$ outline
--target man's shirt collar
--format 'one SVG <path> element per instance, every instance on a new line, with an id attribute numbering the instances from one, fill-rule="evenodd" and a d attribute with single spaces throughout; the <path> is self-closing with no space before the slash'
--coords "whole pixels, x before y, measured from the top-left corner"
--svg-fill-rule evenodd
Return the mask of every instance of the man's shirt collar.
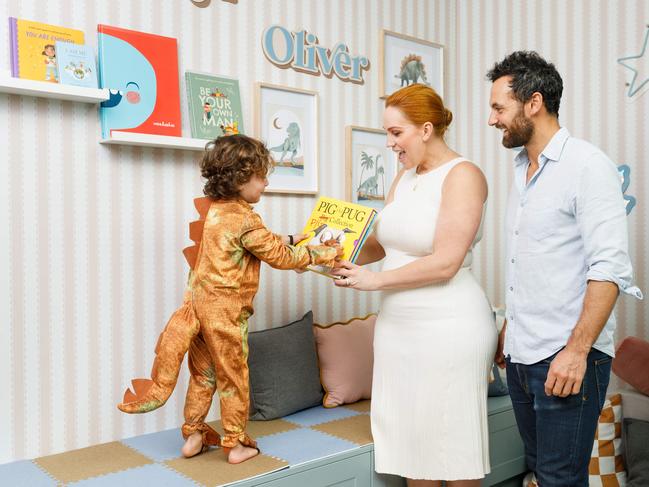
<path id="1" fill-rule="evenodd" d="M 570 136 L 569 132 L 564 126 L 556 132 L 541 153 L 540 162 L 542 163 L 546 161 L 559 161 L 566 142 Z M 529 161 L 526 148 L 524 148 L 514 157 L 515 166 L 519 166 L 522 164 L 527 164 Z"/>

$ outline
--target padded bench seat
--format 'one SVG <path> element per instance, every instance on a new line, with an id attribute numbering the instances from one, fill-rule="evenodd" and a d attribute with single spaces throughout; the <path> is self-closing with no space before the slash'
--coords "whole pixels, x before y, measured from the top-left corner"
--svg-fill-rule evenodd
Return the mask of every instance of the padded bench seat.
<path id="1" fill-rule="evenodd" d="M 302 427 L 331 437 L 331 448 L 341 448 L 338 452 L 330 451 L 321 458 L 313 458 L 307 461 L 289 461 L 288 468 L 231 484 L 237 487 L 293 487 L 344 486 L 351 485 L 373 487 L 405 487 L 405 479 L 388 475 L 379 475 L 374 472 L 373 454 L 374 450 L 371 441 L 368 400 L 354 405 L 347 405 L 332 409 L 314 408 L 300 412 L 277 421 L 301 424 Z M 509 396 L 488 398 L 490 445 L 492 471 L 483 481 L 483 486 L 518 487 L 526 470 L 522 443 L 516 425 Z M 290 432 L 258 437 L 260 447 L 265 455 L 291 457 L 297 460 L 301 453 L 303 459 L 317 450 L 325 448 L 321 443 L 324 437 L 294 430 L 292 439 L 300 442 L 291 444 L 285 443 Z"/>
<path id="2" fill-rule="evenodd" d="M 260 446 L 261 454 L 239 465 L 229 465 L 222 449 L 214 448 L 188 460 L 179 456 L 183 441 L 179 428 L 134 437 L 47 456 L 0 465 L 0 477 L 6 485 L 36 485 L 49 486 L 73 484 L 81 481 L 83 485 L 168 485 L 178 487 L 228 485 L 239 487 L 317 487 L 322 486 L 405 487 L 405 480 L 396 476 L 378 475 L 374 472 L 374 449 L 370 428 L 370 400 L 331 409 L 315 407 L 273 421 L 250 421 L 248 430 Z M 492 470 L 483 485 L 503 487 L 519 487 L 524 466 L 523 449 L 515 424 L 509 397 L 489 398 L 489 423 Z M 218 431 L 222 428 L 217 420 L 211 423 Z"/>

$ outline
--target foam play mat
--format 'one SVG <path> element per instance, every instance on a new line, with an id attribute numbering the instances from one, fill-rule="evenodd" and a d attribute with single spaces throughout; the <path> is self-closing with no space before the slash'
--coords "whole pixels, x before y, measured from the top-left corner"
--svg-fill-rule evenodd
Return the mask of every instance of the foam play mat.
<path id="1" fill-rule="evenodd" d="M 261 453 L 252 459 L 238 465 L 229 465 L 221 448 L 215 448 L 187 460 L 179 453 L 184 442 L 179 428 L 134 437 L 53 455 L 0 465 L 0 477 L 3 485 L 22 486 L 129 486 L 154 485 L 177 486 L 220 486 L 263 475 L 282 469 L 290 468 L 327 456 L 355 449 L 372 442 L 370 430 L 369 401 L 330 409 L 314 407 L 277 420 L 249 422 L 248 432 L 258 443 Z M 210 423 L 217 431 L 222 432 L 220 421 Z"/>

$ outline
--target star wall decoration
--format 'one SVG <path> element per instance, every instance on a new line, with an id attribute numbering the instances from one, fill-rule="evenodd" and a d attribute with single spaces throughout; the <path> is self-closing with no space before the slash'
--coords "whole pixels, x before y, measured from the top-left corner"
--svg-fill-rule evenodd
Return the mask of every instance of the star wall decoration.
<path id="1" fill-rule="evenodd" d="M 649 41 L 649 23 L 646 27 L 643 45 L 640 54 L 619 58 L 617 62 L 634 73 L 631 82 L 626 84 L 629 88 L 627 95 L 630 98 L 634 97 L 645 86 L 649 84 L 649 52 L 647 52 L 647 48 Z"/>

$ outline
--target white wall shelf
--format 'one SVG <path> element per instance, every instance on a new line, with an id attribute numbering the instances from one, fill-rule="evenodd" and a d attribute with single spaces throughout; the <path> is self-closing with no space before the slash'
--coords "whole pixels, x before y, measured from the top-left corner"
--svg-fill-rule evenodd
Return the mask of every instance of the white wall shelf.
<path id="1" fill-rule="evenodd" d="M 107 89 L 99 89 L 75 86 L 49 82 L 2 76 L 0 79 L 0 93 L 4 93 L 47 98 L 88 103 L 99 103 L 109 99 L 109 94 Z"/>
<path id="2" fill-rule="evenodd" d="M 209 141 L 205 139 L 201 139 L 145 134 L 112 130 L 110 138 L 100 140 L 100 144 L 119 145 L 128 145 L 163 148 L 199 151 L 203 151 L 206 145 Z"/>

